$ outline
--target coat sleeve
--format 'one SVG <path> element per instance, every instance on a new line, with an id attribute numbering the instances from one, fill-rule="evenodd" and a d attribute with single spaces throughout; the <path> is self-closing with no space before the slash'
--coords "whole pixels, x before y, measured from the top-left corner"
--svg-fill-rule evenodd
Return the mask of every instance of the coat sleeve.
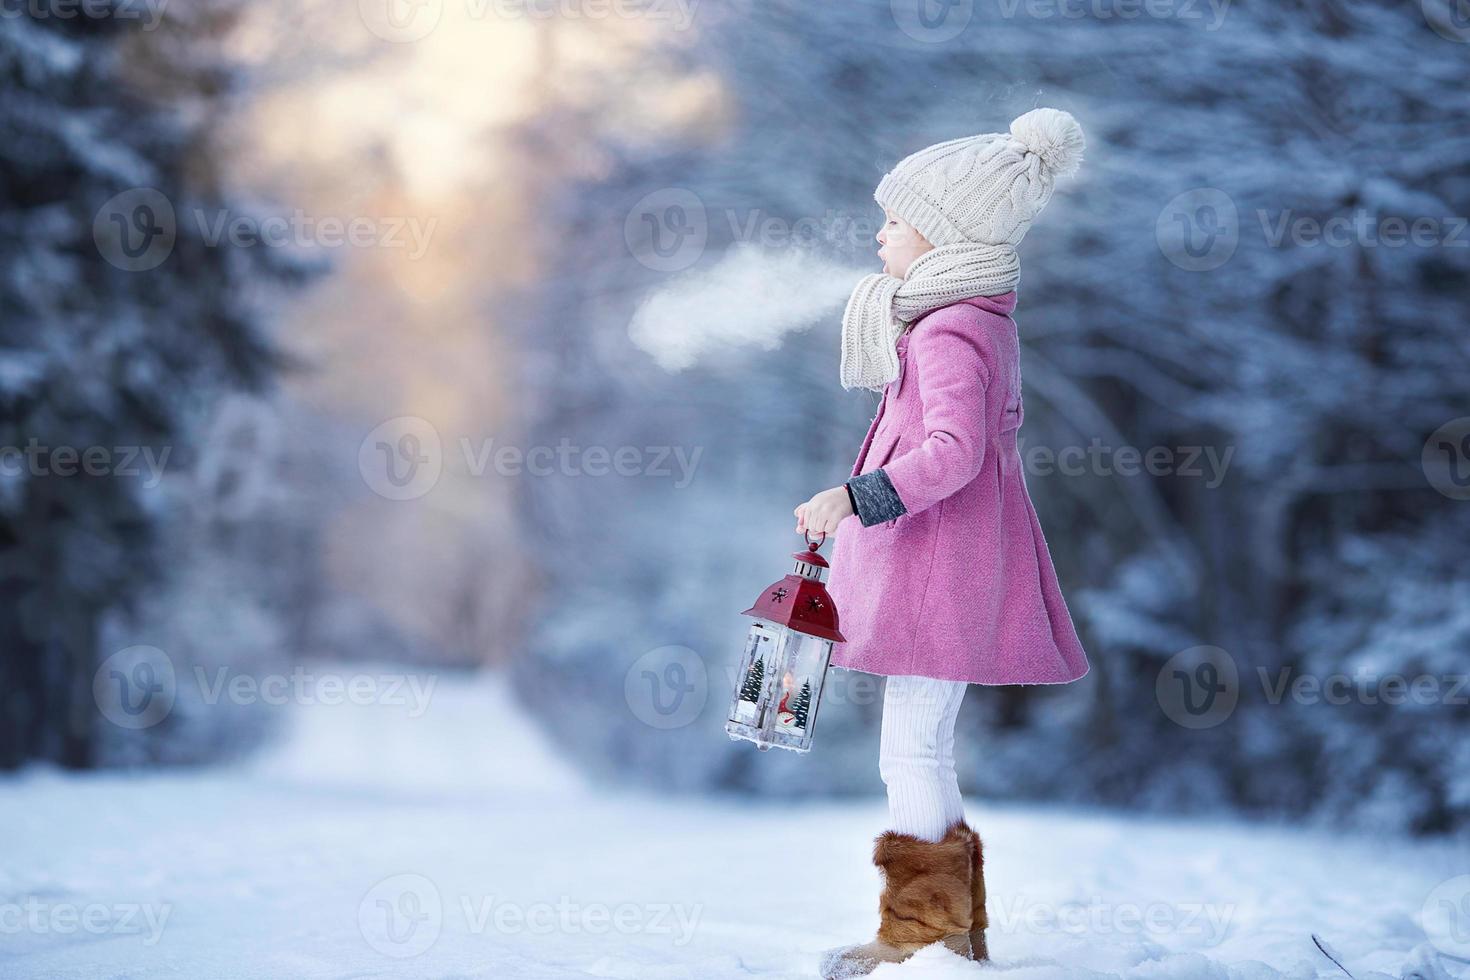
<path id="1" fill-rule="evenodd" d="M 925 440 L 879 469 L 899 500 L 904 514 L 922 511 L 962 488 L 980 473 L 986 445 L 986 392 L 991 376 L 991 354 L 985 323 L 977 323 L 963 312 L 945 310 L 929 316 L 915 328 L 908 350 L 917 374 Z"/>

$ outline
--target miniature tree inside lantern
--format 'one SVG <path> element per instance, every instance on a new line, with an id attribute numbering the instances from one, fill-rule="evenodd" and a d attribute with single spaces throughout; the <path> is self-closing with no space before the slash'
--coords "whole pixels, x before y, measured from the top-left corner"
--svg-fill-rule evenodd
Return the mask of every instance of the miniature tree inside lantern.
<path id="1" fill-rule="evenodd" d="M 734 698 L 725 729 L 731 738 L 753 741 L 763 751 L 774 745 L 802 753 L 809 750 L 833 643 L 845 641 L 838 629 L 838 613 L 822 580 L 829 563 L 816 553 L 825 539 L 824 533 L 815 544 L 806 536 L 807 551 L 792 554 L 796 561 L 794 572 L 768 587 L 744 614 L 753 617 L 737 672 Z"/>

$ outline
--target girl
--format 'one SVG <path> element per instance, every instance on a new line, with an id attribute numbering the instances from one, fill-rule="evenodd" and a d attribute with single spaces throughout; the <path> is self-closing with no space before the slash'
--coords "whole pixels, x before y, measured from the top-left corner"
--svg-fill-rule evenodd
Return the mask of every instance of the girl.
<path id="1" fill-rule="evenodd" d="M 837 534 L 829 585 L 847 641 L 834 650 L 832 664 L 886 676 L 878 763 L 889 801 L 889 828 L 877 838 L 873 859 L 884 877 L 877 937 L 867 944 L 828 951 L 821 968 L 825 978 L 860 976 L 937 941 L 973 959 L 987 959 L 985 897 L 980 839 L 965 822 L 953 756 L 955 717 L 968 684 L 1051 684 L 1075 681 L 1089 670 L 1025 484 L 1015 435 L 1022 421 L 1018 336 L 1013 319 L 1019 270 L 1016 246 L 1050 198 L 1056 178 L 1076 172 L 1084 144 L 1081 128 L 1069 113 L 1042 107 L 1018 117 L 1005 132 L 942 142 L 909 156 L 883 177 L 874 194 L 888 219 L 877 237 L 884 270 L 859 281 L 843 314 L 841 369 L 842 386 L 882 389 L 883 397 L 846 484 L 821 492 L 796 508 L 797 530 Z"/>

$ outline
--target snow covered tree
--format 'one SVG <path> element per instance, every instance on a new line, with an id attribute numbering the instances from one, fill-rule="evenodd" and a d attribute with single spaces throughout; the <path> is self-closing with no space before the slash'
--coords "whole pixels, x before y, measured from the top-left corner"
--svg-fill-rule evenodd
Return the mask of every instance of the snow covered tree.
<path id="1" fill-rule="evenodd" d="M 763 658 L 758 658 L 747 671 L 740 696 L 742 700 L 758 703 L 761 695 L 765 669 Z"/>
<path id="2" fill-rule="evenodd" d="M 97 765 L 100 721 L 93 690 L 106 624 L 130 612 L 189 555 L 159 549 L 159 537 L 180 511 L 169 478 L 190 470 L 210 408 L 227 392 L 261 390 L 271 379 L 277 359 L 263 329 L 252 287 L 295 275 L 263 252 L 206 243 L 195 224 L 178 219 L 189 207 L 222 205 L 201 137 L 211 115 L 184 112 L 130 84 L 130 70 L 148 59 L 136 16 L 113 16 L 127 4 L 90 4 L 85 16 L 57 17 L 39 9 L 0 19 L 0 224 L 0 441 L 8 460 L 0 493 L 0 768 L 39 758 L 72 767 Z M 168 68 L 179 99 L 229 88 L 228 66 L 179 60 Z M 186 40 L 197 24 L 165 25 L 147 44 Z"/>
<path id="3" fill-rule="evenodd" d="M 806 729 L 811 700 L 811 689 L 809 681 L 804 681 L 797 698 L 791 708 L 794 718 L 794 725 L 801 729 Z"/>

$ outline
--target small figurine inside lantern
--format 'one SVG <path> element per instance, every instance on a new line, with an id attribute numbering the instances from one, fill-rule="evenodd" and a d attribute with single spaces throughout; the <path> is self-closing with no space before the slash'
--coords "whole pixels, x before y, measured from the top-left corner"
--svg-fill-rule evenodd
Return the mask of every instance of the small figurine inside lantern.
<path id="1" fill-rule="evenodd" d="M 736 690 L 725 729 L 731 738 L 753 741 L 763 751 L 775 746 L 801 752 L 810 750 L 815 720 L 833 643 L 845 640 L 838 630 L 838 613 L 822 580 L 828 564 L 817 552 L 826 538 L 824 533 L 815 544 L 806 536 L 807 551 L 792 554 L 796 561 L 794 572 L 768 587 L 744 614 L 754 617 L 738 667 Z"/>

